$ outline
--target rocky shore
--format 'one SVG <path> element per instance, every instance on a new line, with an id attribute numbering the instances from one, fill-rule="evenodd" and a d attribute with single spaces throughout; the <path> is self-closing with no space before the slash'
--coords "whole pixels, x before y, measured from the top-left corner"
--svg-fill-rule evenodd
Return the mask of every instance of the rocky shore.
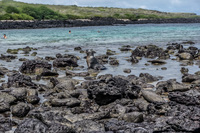
<path id="1" fill-rule="evenodd" d="M 108 25 L 127 24 L 145 24 L 152 23 L 156 24 L 167 23 L 200 23 L 200 19 L 198 18 L 187 18 L 167 19 L 163 19 L 151 20 L 141 19 L 137 21 L 132 21 L 124 19 L 103 18 L 102 18 L 95 18 L 91 19 L 84 19 L 70 20 L 66 20 L 62 21 L 56 20 L 36 21 L 32 21 L 20 20 L 16 21 L 12 20 L 4 20 L 0 21 L 0 29 L 26 29 L 47 28 L 66 27 L 73 27 L 90 26 L 101 26 Z"/>
<path id="2" fill-rule="evenodd" d="M 150 62 L 154 65 L 163 65 L 174 56 L 173 60 L 185 62 L 181 70 L 176 70 L 182 72 L 182 82 L 179 82 L 174 79 L 163 81 L 161 76 L 155 76 L 148 73 L 142 73 L 138 76 L 134 75 L 122 76 L 124 75 L 113 76 L 112 74 L 98 75 L 102 68 L 106 70 L 105 65 L 109 63 L 111 65 L 118 66 L 120 61 L 112 56 L 117 54 L 109 48 L 104 55 L 94 56 L 95 51 L 75 47 L 74 50 L 86 55 L 83 60 L 87 61 L 88 68 L 87 71 L 75 72 L 76 68 L 82 70 L 83 68 L 79 62 L 80 58 L 75 55 L 60 53 L 42 58 L 38 58 L 34 60 L 29 60 L 25 58 L 19 58 L 14 54 L 22 50 L 26 55 L 36 49 L 28 47 L 17 49 L 11 49 L 7 50 L 8 54 L 0 56 L 0 60 L 11 62 L 17 59 L 22 62 L 19 71 L 14 70 L 10 70 L 4 67 L 0 66 L 0 79 L 7 76 L 8 80 L 1 81 L 0 92 L 0 133 L 3 133 L 8 131 L 16 133 L 133 133 L 172 132 L 200 132 L 200 72 L 198 71 L 194 74 L 190 74 L 188 70 L 184 66 L 190 65 L 195 62 L 200 66 L 200 49 L 193 46 L 194 42 L 188 41 L 189 42 L 167 44 L 166 49 L 153 45 L 140 46 L 133 48 L 127 45 L 120 48 L 121 52 L 127 52 L 131 50 L 129 59 L 126 60 L 136 65 L 143 58 L 149 59 L 147 66 Z M 84 78 L 84 81 L 74 79 L 75 76 Z M 59 77 L 61 71 L 64 71 L 65 76 Z M 124 73 L 130 73 L 130 69 L 124 69 Z M 39 83 L 42 79 L 46 83 Z M 155 86 L 150 83 L 157 82 Z M 185 44 L 189 47 L 185 47 L 181 44 Z M 36 56 L 38 52 L 34 52 Z"/>

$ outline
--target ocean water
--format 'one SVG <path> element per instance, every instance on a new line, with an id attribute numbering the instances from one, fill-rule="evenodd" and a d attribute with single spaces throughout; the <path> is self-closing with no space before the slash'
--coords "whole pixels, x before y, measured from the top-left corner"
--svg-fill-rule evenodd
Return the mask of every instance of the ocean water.
<path id="1" fill-rule="evenodd" d="M 130 45 L 133 49 L 138 46 L 141 45 L 155 44 L 161 47 L 166 47 L 166 44 L 174 42 L 181 42 L 190 40 L 195 42 L 196 47 L 200 48 L 200 24 L 137 24 L 135 25 L 128 25 L 106 26 L 75 27 L 59 28 L 35 29 L 22 29 L 4 30 L 0 30 L 0 54 L 7 54 L 6 51 L 8 49 L 23 48 L 27 46 L 31 47 L 38 48 L 37 53 L 37 57 L 54 56 L 58 53 L 65 54 L 73 54 L 78 56 L 81 58 L 78 63 L 84 67 L 84 68 L 76 71 L 87 71 L 86 62 L 84 58 L 85 54 L 82 54 L 77 51 L 74 51 L 74 47 L 81 46 L 83 50 L 90 49 L 94 49 L 97 55 L 105 54 L 107 49 L 115 50 L 118 54 L 113 56 L 119 60 L 120 64 L 119 66 L 111 66 L 108 64 L 105 65 L 108 69 L 99 73 L 99 75 L 103 74 L 110 73 L 114 75 L 123 75 L 128 76 L 123 71 L 124 68 L 128 68 L 133 71 L 129 74 L 139 75 L 139 73 L 146 72 L 156 76 L 163 76 L 164 80 L 174 78 L 181 81 L 180 64 L 184 62 L 179 62 L 171 60 L 172 59 L 167 60 L 167 64 L 160 66 L 156 66 L 152 65 L 148 66 L 143 65 L 150 59 L 143 58 L 138 64 L 132 64 L 125 60 L 131 56 L 131 52 L 122 52 L 118 49 L 124 45 Z M 0 65 L 8 68 L 11 70 L 18 70 L 22 63 L 18 59 L 22 58 L 35 59 L 36 57 L 24 55 L 21 51 L 17 55 L 19 58 L 11 62 L 7 62 L 0 60 Z M 199 70 L 199 66 L 195 65 L 185 67 L 189 69 L 190 74 Z M 7 39 L 3 39 L 3 34 L 7 34 Z M 167 70 L 161 70 L 162 67 L 167 67 Z M 71 34 L 67 33 L 71 29 Z M 63 76 L 64 74 L 59 75 Z"/>

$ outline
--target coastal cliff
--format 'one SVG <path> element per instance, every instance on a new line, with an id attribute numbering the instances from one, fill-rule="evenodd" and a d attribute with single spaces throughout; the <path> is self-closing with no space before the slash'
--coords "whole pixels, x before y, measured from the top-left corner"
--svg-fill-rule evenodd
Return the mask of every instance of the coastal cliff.
<path id="1" fill-rule="evenodd" d="M 34 20 L 4 20 L 0 21 L 0 29 L 27 29 L 46 28 L 67 27 L 72 27 L 91 26 L 101 26 L 108 25 L 127 24 L 144 24 L 153 23 L 157 24 L 164 23 L 200 23 L 200 18 L 187 18 L 169 19 L 159 19 L 153 20 L 141 19 L 136 21 L 132 21 L 127 19 L 122 19 L 104 18 L 94 18 L 92 19 L 85 19 L 67 20 L 46 20 L 42 21 Z"/>

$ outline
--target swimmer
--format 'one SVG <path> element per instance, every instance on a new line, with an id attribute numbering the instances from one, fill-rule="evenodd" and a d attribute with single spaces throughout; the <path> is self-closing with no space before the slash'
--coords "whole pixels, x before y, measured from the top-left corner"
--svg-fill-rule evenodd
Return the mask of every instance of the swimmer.
<path id="1" fill-rule="evenodd" d="M 69 30 L 69 34 L 71 34 L 71 30 Z"/>
<path id="2" fill-rule="evenodd" d="M 5 33 L 3 37 L 5 39 L 7 39 L 7 37 Z"/>

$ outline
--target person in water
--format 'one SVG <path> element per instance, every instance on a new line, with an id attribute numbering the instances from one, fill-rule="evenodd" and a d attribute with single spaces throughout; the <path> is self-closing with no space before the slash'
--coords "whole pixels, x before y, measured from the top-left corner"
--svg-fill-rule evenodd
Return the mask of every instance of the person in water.
<path id="1" fill-rule="evenodd" d="M 69 30 L 69 34 L 71 34 L 71 30 Z"/>
<path id="2" fill-rule="evenodd" d="M 3 37 L 5 39 L 7 39 L 7 37 L 5 33 Z"/>

